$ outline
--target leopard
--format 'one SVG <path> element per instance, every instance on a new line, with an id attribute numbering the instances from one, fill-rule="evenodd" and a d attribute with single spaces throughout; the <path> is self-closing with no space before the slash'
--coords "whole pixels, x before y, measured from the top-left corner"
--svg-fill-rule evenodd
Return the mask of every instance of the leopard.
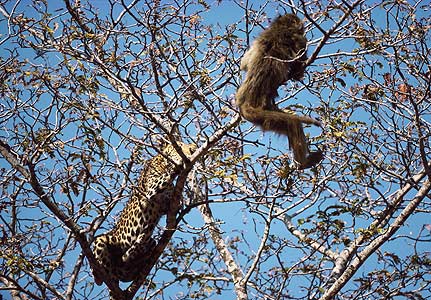
<path id="1" fill-rule="evenodd" d="M 162 216 L 168 213 L 170 205 L 174 192 L 174 186 L 173 182 L 181 169 L 182 159 L 172 144 L 168 144 L 162 152 L 147 161 L 144 165 L 136 185 L 132 188 L 131 195 L 117 222 L 112 230 L 95 237 L 94 241 L 93 252 L 94 257 L 104 269 L 106 274 L 118 284 L 119 281 L 128 282 L 135 280 L 139 275 L 142 265 L 151 253 L 156 244 L 152 236 L 155 227 Z M 192 144 L 178 143 L 184 155 L 189 159 L 197 147 Z M 101 276 L 93 270 L 96 285 L 101 285 L 103 281 Z"/>

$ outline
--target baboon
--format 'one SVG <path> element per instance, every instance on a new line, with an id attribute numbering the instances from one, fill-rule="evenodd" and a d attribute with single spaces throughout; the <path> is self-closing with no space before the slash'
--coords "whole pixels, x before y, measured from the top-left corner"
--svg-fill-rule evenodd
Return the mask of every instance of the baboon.
<path id="1" fill-rule="evenodd" d="M 259 126 L 264 130 L 272 131 L 288 137 L 290 147 L 293 151 L 294 159 L 297 163 L 300 170 L 312 167 L 323 159 L 322 151 L 310 152 L 303 128 L 302 123 L 311 124 L 321 126 L 321 122 L 305 116 L 299 116 L 279 110 L 274 100 L 278 95 L 277 88 L 289 80 L 300 80 L 304 77 L 305 63 L 307 58 L 306 49 L 307 40 L 305 35 L 303 22 L 294 14 L 288 14 L 278 17 L 271 23 L 270 27 L 263 31 L 256 39 L 241 61 L 241 70 L 247 71 L 246 77 L 236 94 L 236 102 L 243 118 Z"/>

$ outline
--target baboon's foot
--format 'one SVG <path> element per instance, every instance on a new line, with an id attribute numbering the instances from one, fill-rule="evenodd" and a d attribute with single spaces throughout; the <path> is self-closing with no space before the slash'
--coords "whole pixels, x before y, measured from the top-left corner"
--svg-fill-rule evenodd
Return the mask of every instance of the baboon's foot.
<path id="1" fill-rule="evenodd" d="M 299 169 L 301 170 L 313 167 L 314 166 L 317 164 L 324 158 L 323 153 L 323 152 L 319 150 L 320 151 L 310 152 L 305 162 L 299 165 L 298 168 Z"/>

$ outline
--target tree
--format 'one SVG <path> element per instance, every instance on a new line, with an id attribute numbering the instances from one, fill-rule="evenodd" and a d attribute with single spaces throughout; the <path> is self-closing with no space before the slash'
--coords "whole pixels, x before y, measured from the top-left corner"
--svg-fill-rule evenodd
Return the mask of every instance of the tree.
<path id="1" fill-rule="evenodd" d="M 271 1 L 254 3 L 231 1 L 212 4 L 201 1 L 109 1 L 109 5 L 98 1 L 53 2 L 35 1 L 3 1 L 0 5 L 2 35 L 0 127 L 1 181 L 0 295 L 17 299 L 106 299 L 109 291 L 95 286 L 90 267 L 96 266 L 90 247 L 95 235 L 111 229 L 141 171 L 143 162 L 160 152 L 163 143 L 188 142 L 198 147 L 189 164 L 177 178 L 175 203 L 179 204 L 179 213 L 171 213 L 159 224 L 157 251 L 143 268 L 141 280 L 117 287 L 107 278 L 106 283 L 115 299 L 146 298 L 204 299 L 222 297 L 244 299 L 426 299 L 431 298 L 430 213 L 431 165 L 430 135 L 431 121 L 430 19 L 428 3 L 400 1 L 328 1 Z M 308 66 L 305 81 L 280 87 L 279 105 L 322 120 L 324 131 L 312 129 L 313 143 L 325 148 L 325 160 L 312 170 L 294 170 L 285 138 L 263 133 L 241 119 L 234 104 L 234 94 L 241 81 L 238 62 L 251 41 L 275 15 L 293 11 L 305 20 L 308 40 Z"/>

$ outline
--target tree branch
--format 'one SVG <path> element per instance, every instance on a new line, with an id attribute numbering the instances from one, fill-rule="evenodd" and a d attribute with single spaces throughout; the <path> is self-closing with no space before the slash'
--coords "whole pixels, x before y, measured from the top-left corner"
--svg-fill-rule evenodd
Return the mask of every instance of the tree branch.
<path id="1" fill-rule="evenodd" d="M 213 217 L 212 212 L 208 203 L 199 206 L 200 211 L 203 219 L 205 223 L 209 228 L 209 232 L 217 250 L 218 251 L 226 266 L 229 273 L 231 274 L 235 288 L 238 300 L 244 300 L 248 299 L 247 291 L 246 288 L 247 280 L 244 280 L 244 275 L 240 267 L 235 261 L 224 240 L 222 236 L 221 231 Z M 202 193 L 202 189 L 195 188 L 196 196 L 202 201 L 208 198 Z"/>
<path id="2" fill-rule="evenodd" d="M 431 181 L 427 180 L 420 189 L 415 196 L 401 212 L 391 225 L 388 228 L 385 233 L 376 238 L 367 246 L 362 251 L 358 253 L 350 264 L 340 277 L 336 280 L 320 299 L 321 300 L 331 300 L 352 277 L 369 256 L 374 253 L 377 249 L 391 237 L 392 237 L 414 211 L 423 199 L 427 197 L 431 189 Z"/>

